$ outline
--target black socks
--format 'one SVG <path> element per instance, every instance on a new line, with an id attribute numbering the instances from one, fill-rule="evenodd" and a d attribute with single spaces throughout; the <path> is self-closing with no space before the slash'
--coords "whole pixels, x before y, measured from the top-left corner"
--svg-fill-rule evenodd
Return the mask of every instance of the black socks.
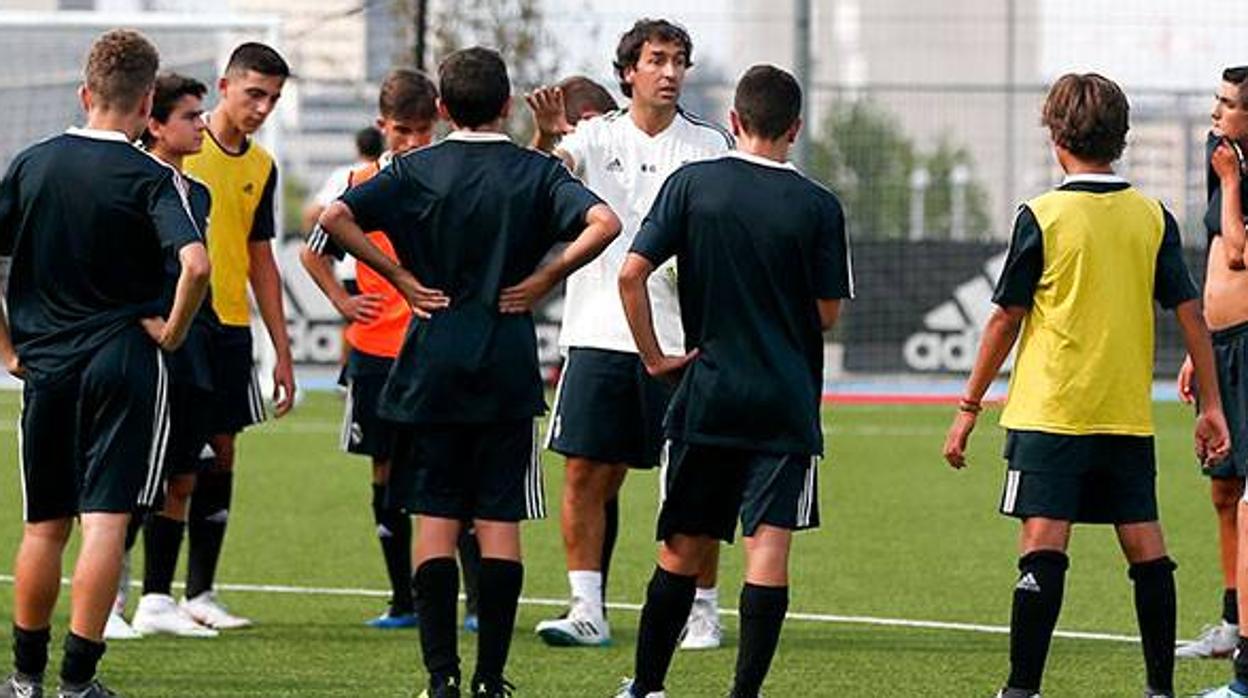
<path id="1" fill-rule="evenodd" d="M 64 656 L 60 675 L 62 683 L 67 686 L 77 687 L 88 683 L 94 678 L 98 663 L 105 651 L 105 644 L 101 642 L 95 642 L 81 637 L 71 632 L 66 638 L 64 646 Z"/>
<path id="2" fill-rule="evenodd" d="M 174 520 L 158 513 L 152 513 L 147 518 L 144 533 L 144 549 L 145 565 L 143 585 L 143 593 L 172 595 L 171 588 L 186 527 L 184 522 Z"/>
<path id="3" fill-rule="evenodd" d="M 189 545 L 186 596 L 189 600 L 212 589 L 228 521 L 233 485 L 233 472 L 226 470 L 208 470 L 198 475 L 195 489 L 192 497 L 187 530 Z"/>
<path id="4" fill-rule="evenodd" d="M 13 641 L 14 668 L 20 674 L 30 677 L 42 677 L 48 664 L 48 648 L 50 641 L 50 627 L 37 630 L 27 630 L 14 625 L 12 629 Z"/>
<path id="5" fill-rule="evenodd" d="M 460 676 L 459 661 L 457 650 L 457 620 L 458 570 L 454 557 L 428 559 L 416 569 L 416 584 L 417 610 L 420 615 L 419 633 L 424 664 L 436 685 L 453 677 L 457 684 Z"/>
<path id="6" fill-rule="evenodd" d="M 788 587 L 764 587 L 746 583 L 741 591 L 740 604 L 741 635 L 738 650 L 735 679 L 732 698 L 757 698 L 763 682 L 767 674 L 779 642 L 782 627 L 789 604 Z"/>
<path id="7" fill-rule="evenodd" d="M 411 579 L 412 573 L 411 553 L 412 531 L 411 519 L 406 513 L 386 506 L 386 484 L 372 484 L 372 509 L 378 537 L 392 591 L 391 602 L 391 613 L 395 615 L 407 614 L 413 612 L 414 608 Z"/>
<path id="8" fill-rule="evenodd" d="M 695 576 L 676 575 L 656 566 L 647 590 L 646 600 L 641 615 L 635 658 L 635 676 L 633 690 L 635 694 L 644 695 L 661 690 L 680 636 L 688 617 L 695 595 Z"/>
<path id="9" fill-rule="evenodd" d="M 484 682 L 491 687 L 501 684 L 513 634 L 518 604 L 523 582 L 523 565 L 517 561 L 483 557 L 480 567 L 480 595 L 478 601 L 479 626 L 477 666 L 473 683 Z"/>
<path id="10" fill-rule="evenodd" d="M 1131 565 L 1128 573 L 1134 584 L 1134 600 L 1141 637 L 1149 689 L 1154 692 L 1170 694 L 1173 690 L 1177 604 L 1174 577 L 1173 573 L 1177 566 L 1169 557 L 1161 558 Z"/>
<path id="11" fill-rule="evenodd" d="M 602 604 L 604 616 L 608 613 L 606 608 L 608 581 L 611 561 L 618 536 L 619 524 L 619 501 L 618 496 L 607 501 L 605 508 L 605 526 L 600 566 L 602 583 Z"/>
<path id="12" fill-rule="evenodd" d="M 1237 592 L 1235 588 L 1224 589 L 1222 618 L 1227 624 L 1239 625 L 1239 616 L 1237 598 Z"/>
<path id="13" fill-rule="evenodd" d="M 1020 573 L 1013 595 L 1010 640 L 1010 673 L 1006 687 L 1038 692 L 1053 633 L 1060 611 L 1064 590 L 1064 579 L 1069 560 L 1064 553 L 1051 550 L 1038 550 L 1025 555 L 1017 562 Z"/>

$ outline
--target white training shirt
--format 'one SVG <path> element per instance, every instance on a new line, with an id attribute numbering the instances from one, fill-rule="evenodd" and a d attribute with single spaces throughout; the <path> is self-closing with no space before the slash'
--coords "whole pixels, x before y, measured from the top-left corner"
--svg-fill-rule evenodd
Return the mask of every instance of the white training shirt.
<path id="1" fill-rule="evenodd" d="M 636 126 L 626 109 L 579 122 L 574 132 L 564 137 L 558 148 L 570 154 L 584 183 L 610 206 L 622 221 L 622 232 L 602 254 L 568 277 L 559 344 L 561 348 L 582 347 L 637 353 L 637 349 L 624 314 L 618 288 L 618 275 L 636 234 L 668 175 L 686 162 L 717 156 L 733 149 L 733 138 L 721 128 L 679 109 L 674 121 L 661 133 L 651 137 Z M 675 259 L 667 261 L 648 281 L 655 330 L 662 350 L 669 355 L 685 353 L 676 282 Z"/>

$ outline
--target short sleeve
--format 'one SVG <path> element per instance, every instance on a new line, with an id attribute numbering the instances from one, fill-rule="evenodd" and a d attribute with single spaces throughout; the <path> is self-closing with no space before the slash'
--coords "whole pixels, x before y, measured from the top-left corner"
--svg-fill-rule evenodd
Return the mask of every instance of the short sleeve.
<path id="1" fill-rule="evenodd" d="M 592 147 L 595 133 L 601 123 L 602 116 L 580 121 L 572 132 L 564 136 L 556 147 L 556 151 L 562 150 L 570 156 L 578 170 L 583 170 L 586 166 Z"/>
<path id="2" fill-rule="evenodd" d="M 178 250 L 191 243 L 203 242 L 203 238 L 194 220 L 187 197 L 176 185 L 173 173 L 169 172 L 159 179 L 153 188 L 148 201 L 148 212 L 154 226 L 162 247 Z"/>
<path id="3" fill-rule="evenodd" d="M 594 206 L 603 203 L 601 199 L 574 177 L 560 163 L 551 167 L 549 194 L 552 205 L 552 224 L 557 240 L 570 241 L 574 239 L 584 230 L 587 212 Z"/>
<path id="4" fill-rule="evenodd" d="M 313 200 L 318 206 L 327 207 L 332 203 L 348 188 L 351 170 L 348 166 L 335 170 L 331 173 L 322 186 L 314 195 Z"/>
<path id="5" fill-rule="evenodd" d="M 643 220 L 630 250 L 644 257 L 657 267 L 682 250 L 687 239 L 687 225 L 688 167 L 681 167 L 671 174 L 664 183 L 649 211 Z"/>
<path id="6" fill-rule="evenodd" d="M 349 207 L 356 222 L 360 228 L 366 231 L 380 230 L 387 231 L 392 228 L 391 219 L 396 210 L 395 202 L 401 194 L 403 181 L 404 159 L 398 158 L 389 166 L 382 169 L 378 174 L 362 184 L 352 187 L 341 196 L 340 200 Z"/>
<path id="7" fill-rule="evenodd" d="M 248 239 L 253 242 L 271 240 L 276 236 L 276 221 L 274 201 L 278 176 L 276 163 L 271 168 L 262 193 L 261 199 L 255 211 L 251 230 Z"/>
<path id="8" fill-rule="evenodd" d="M 1002 307 L 1031 307 L 1043 270 L 1044 261 L 1043 248 L 1043 233 L 1031 209 L 1024 205 L 1018 211 L 1006 260 L 994 293 L 993 302 Z"/>
<path id="9" fill-rule="evenodd" d="M 1156 262 L 1154 296 L 1158 303 L 1164 308 L 1171 309 L 1184 302 L 1198 298 L 1199 293 L 1191 277 L 1183 256 L 1182 244 L 1178 224 L 1168 210 L 1163 209 L 1165 229 Z"/>
<path id="10" fill-rule="evenodd" d="M 4 177 L 0 182 L 0 256 L 8 257 L 13 255 L 15 249 L 18 223 L 19 196 L 17 183 L 19 159 L 15 159 L 10 165 Z"/>
<path id="11" fill-rule="evenodd" d="M 823 208 L 815 258 L 814 280 L 816 296 L 823 300 L 842 299 L 850 299 L 854 297 L 854 285 L 851 256 L 843 210 L 838 200 L 833 195 L 828 195 L 828 204 Z"/>
<path id="12" fill-rule="evenodd" d="M 305 244 L 313 252 L 319 255 L 331 257 L 339 261 L 343 261 L 346 256 L 345 251 L 336 243 L 329 236 L 318 221 L 312 231 L 309 235 Z"/>

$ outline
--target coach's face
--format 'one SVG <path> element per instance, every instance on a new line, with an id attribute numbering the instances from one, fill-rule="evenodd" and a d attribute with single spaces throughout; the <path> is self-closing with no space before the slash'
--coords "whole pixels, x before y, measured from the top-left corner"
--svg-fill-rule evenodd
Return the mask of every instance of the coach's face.
<path id="1" fill-rule="evenodd" d="M 286 80 L 282 77 L 266 75 L 252 70 L 230 72 L 220 79 L 219 88 L 222 98 L 222 105 L 227 112 L 231 121 L 246 134 L 252 134 L 258 130 L 275 108 Z"/>
<path id="2" fill-rule="evenodd" d="M 1215 97 L 1215 104 L 1211 115 L 1212 121 L 1212 131 L 1217 136 L 1224 137 L 1241 142 L 1248 141 L 1248 96 L 1242 88 L 1248 85 L 1238 85 L 1223 81 Z"/>
<path id="3" fill-rule="evenodd" d="M 643 45 L 637 63 L 625 73 L 625 78 L 632 88 L 632 100 L 657 105 L 675 105 L 678 101 L 688 66 L 688 56 L 683 46 L 677 42 L 655 41 L 647 40 Z"/>

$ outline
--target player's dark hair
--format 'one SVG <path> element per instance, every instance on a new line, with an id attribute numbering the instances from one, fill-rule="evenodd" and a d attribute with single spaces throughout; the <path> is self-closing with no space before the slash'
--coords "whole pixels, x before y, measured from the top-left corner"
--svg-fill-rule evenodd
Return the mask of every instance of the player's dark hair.
<path id="1" fill-rule="evenodd" d="M 1053 142 L 1081 159 L 1107 164 L 1119 158 L 1125 147 L 1129 123 L 1129 104 L 1126 96 L 1116 83 L 1096 73 L 1078 74 L 1071 73 L 1062 76 L 1052 86 L 1043 108 L 1042 124 L 1049 129 Z"/>
<path id="2" fill-rule="evenodd" d="M 443 60 L 439 67 L 439 89 L 442 100 L 456 125 L 471 128 L 490 123 L 500 117 L 510 97 L 511 89 L 506 66 L 502 58 L 496 51 L 481 47 L 473 47 L 453 52 Z"/>
<path id="3" fill-rule="evenodd" d="M 574 75 L 564 79 L 558 85 L 564 95 L 565 115 L 569 124 L 575 126 L 585 112 L 605 113 L 616 110 L 618 106 L 611 94 L 601 85 L 587 77 L 579 75 Z"/>
<path id="4" fill-rule="evenodd" d="M 1233 84 L 1239 87 L 1241 104 L 1248 106 L 1248 66 L 1227 67 L 1222 74 L 1222 79 L 1226 82 Z"/>
<path id="5" fill-rule="evenodd" d="M 679 44 L 685 50 L 685 66 L 692 67 L 693 44 L 688 32 L 682 27 L 666 20 L 657 20 L 645 18 L 637 21 L 631 29 L 622 35 L 617 46 L 616 57 L 613 63 L 619 82 L 620 88 L 624 95 L 631 98 L 632 94 L 631 85 L 626 82 L 624 77 L 627 70 L 635 67 L 640 59 L 642 50 L 647 41 Z"/>
<path id="6" fill-rule="evenodd" d="M 771 65 L 755 65 L 748 69 L 738 82 L 734 98 L 734 107 L 744 132 L 768 140 L 775 140 L 785 135 L 798 119 L 801 113 L 802 91 L 795 78 L 787 72 Z"/>
<path id="7" fill-rule="evenodd" d="M 356 132 L 355 137 L 355 144 L 357 152 L 361 157 L 371 160 L 375 160 L 380 157 L 384 150 L 383 136 L 379 130 L 371 125 Z"/>
<path id="8" fill-rule="evenodd" d="M 384 118 L 404 120 L 434 122 L 437 116 L 436 100 L 438 91 L 432 80 L 422 72 L 401 67 L 390 72 L 382 82 L 379 94 L 379 113 Z"/>
<path id="9" fill-rule="evenodd" d="M 91 47 L 84 70 L 84 81 L 95 102 L 101 106 L 125 111 L 135 108 L 153 87 L 159 63 L 159 52 L 148 39 L 136 31 L 125 29 L 110 30 L 97 38 Z"/>
<path id="10" fill-rule="evenodd" d="M 202 99 L 207 93 L 207 85 L 194 78 L 174 73 L 162 73 L 156 78 L 151 117 L 161 123 L 167 122 L 176 103 L 186 96 L 193 96 Z"/>
<path id="11" fill-rule="evenodd" d="M 167 123 L 175 106 L 183 97 L 192 96 L 202 99 L 207 93 L 207 88 L 205 84 L 191 77 L 173 73 L 162 73 L 156 77 L 153 99 L 153 103 L 150 118 L 162 124 Z M 146 129 L 141 137 L 141 141 L 145 147 L 149 148 L 155 143 L 156 139 L 152 133 Z"/>
<path id="12" fill-rule="evenodd" d="M 229 57 L 226 68 L 226 73 L 235 73 L 252 71 L 271 77 L 289 78 L 291 72 L 289 66 L 282 56 L 273 48 L 265 44 L 257 42 L 245 42 L 236 47 Z"/>

